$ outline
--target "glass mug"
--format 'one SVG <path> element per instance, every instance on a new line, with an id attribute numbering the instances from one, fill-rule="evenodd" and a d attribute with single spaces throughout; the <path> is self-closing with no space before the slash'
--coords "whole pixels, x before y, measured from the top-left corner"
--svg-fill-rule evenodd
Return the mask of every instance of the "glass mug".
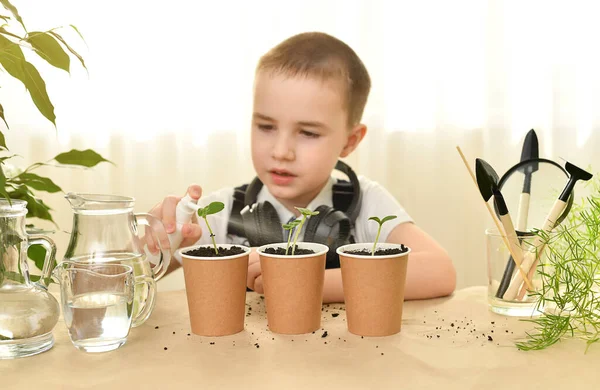
<path id="1" fill-rule="evenodd" d="M 57 265 L 53 272 L 54 277 L 60 285 L 61 297 L 61 303 L 64 321 L 67 327 L 71 341 L 76 348 L 86 352 L 104 352 L 116 349 L 125 344 L 132 324 L 132 319 L 135 284 L 132 267 L 128 265 L 104 263 L 82 263 L 66 261 Z"/>

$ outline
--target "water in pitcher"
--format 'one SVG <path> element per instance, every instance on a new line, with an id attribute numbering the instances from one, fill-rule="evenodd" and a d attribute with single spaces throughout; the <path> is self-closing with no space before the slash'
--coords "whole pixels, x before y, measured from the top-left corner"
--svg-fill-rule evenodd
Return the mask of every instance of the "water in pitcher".
<path id="1" fill-rule="evenodd" d="M 156 281 L 149 275 L 152 275 L 151 266 L 149 262 L 144 254 L 118 253 L 104 253 L 101 255 L 75 257 L 70 260 L 82 263 L 107 263 L 128 265 L 132 267 L 135 281 L 132 320 L 132 327 L 140 325 L 148 318 L 151 313 L 155 303 L 156 289 Z"/>
<path id="2" fill-rule="evenodd" d="M 26 339 L 41 335 L 49 334 L 54 327 L 58 319 L 59 314 L 58 310 L 48 310 L 49 307 L 54 307 L 57 303 L 45 291 L 41 290 L 29 289 L 25 295 L 22 289 L 4 292 L 0 297 L 0 341 L 5 340 L 13 340 Z"/>
<path id="3" fill-rule="evenodd" d="M 133 213 L 135 199 L 130 197 L 102 194 L 90 194 L 68 193 L 65 197 L 69 202 L 73 211 L 73 228 L 71 232 L 71 238 L 62 261 L 106 263 L 115 263 L 132 266 L 133 270 L 135 287 L 134 316 L 132 323 L 133 327 L 143 324 L 151 314 L 155 303 L 156 289 L 156 283 L 166 272 L 170 263 L 171 253 L 169 248 L 160 249 L 161 255 L 157 257 L 156 264 L 149 262 L 145 254 L 143 240 L 138 234 L 140 226 L 151 227 L 153 236 L 157 242 L 165 242 L 169 240 L 161 220 L 147 213 Z"/>
<path id="4" fill-rule="evenodd" d="M 125 343 L 128 335 L 131 323 L 133 303 L 127 295 L 108 292 L 97 292 L 76 295 L 67 301 L 63 313 L 65 323 L 69 331 L 72 342 L 78 348 L 90 352 L 100 352 L 115 349 Z M 78 318 L 86 320 L 78 322 Z"/>

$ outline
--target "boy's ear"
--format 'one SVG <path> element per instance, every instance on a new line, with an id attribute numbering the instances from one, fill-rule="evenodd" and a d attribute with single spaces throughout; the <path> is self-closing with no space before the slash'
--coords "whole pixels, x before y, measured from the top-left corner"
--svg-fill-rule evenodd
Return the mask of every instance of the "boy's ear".
<path id="1" fill-rule="evenodd" d="M 366 134 L 367 130 L 366 125 L 362 124 L 358 124 L 353 128 L 348 136 L 347 142 L 339 156 L 342 157 L 346 157 L 354 151 L 358 146 Z"/>

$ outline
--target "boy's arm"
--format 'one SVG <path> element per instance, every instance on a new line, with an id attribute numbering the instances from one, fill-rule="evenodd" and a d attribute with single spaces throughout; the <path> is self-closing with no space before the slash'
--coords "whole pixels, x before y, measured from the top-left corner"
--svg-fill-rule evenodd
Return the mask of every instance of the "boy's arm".
<path id="1" fill-rule="evenodd" d="M 323 303 L 344 303 L 344 298 L 341 275 L 341 270 L 337 268 L 335 269 L 329 269 L 325 270 L 323 297 Z M 247 287 L 260 294 L 264 293 L 260 264 L 258 255 L 254 250 L 250 255 L 247 279 Z"/>
<path id="2" fill-rule="evenodd" d="M 456 272 L 448 253 L 429 235 L 413 223 L 402 223 L 395 227 L 388 236 L 386 242 L 406 245 L 412 250 L 409 255 L 405 294 L 405 300 L 434 298 L 452 294 L 456 285 Z"/>
<path id="3" fill-rule="evenodd" d="M 344 303 L 344 296 L 341 273 L 341 268 L 335 268 L 333 269 L 327 269 L 325 272 L 324 284 L 323 297 L 323 303 Z"/>
<path id="4" fill-rule="evenodd" d="M 403 244 L 411 248 L 409 256 L 407 276 L 405 288 L 405 300 L 434 298 L 449 295 L 454 291 L 456 283 L 456 273 L 451 260 L 447 253 L 435 240 L 413 223 L 402 223 L 395 227 L 390 233 L 386 241 L 390 243 Z M 344 302 L 344 298 L 341 275 L 341 269 L 329 269 L 325 271 L 325 278 L 323 298 L 323 303 Z"/>

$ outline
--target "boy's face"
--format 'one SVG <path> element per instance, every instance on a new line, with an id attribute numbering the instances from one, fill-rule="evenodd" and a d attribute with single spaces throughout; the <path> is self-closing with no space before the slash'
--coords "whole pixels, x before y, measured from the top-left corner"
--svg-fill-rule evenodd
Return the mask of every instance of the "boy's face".
<path id="1" fill-rule="evenodd" d="M 275 197 L 290 209 L 294 206 L 305 207 L 321 190 L 327 181 L 339 157 L 345 157 L 357 146 L 366 130 L 362 125 L 349 132 L 347 125 L 347 111 L 344 107 L 341 86 L 334 82 L 324 82 L 316 79 L 301 77 L 294 77 L 258 72 L 255 82 L 251 143 L 253 164 L 257 175 Z"/>

